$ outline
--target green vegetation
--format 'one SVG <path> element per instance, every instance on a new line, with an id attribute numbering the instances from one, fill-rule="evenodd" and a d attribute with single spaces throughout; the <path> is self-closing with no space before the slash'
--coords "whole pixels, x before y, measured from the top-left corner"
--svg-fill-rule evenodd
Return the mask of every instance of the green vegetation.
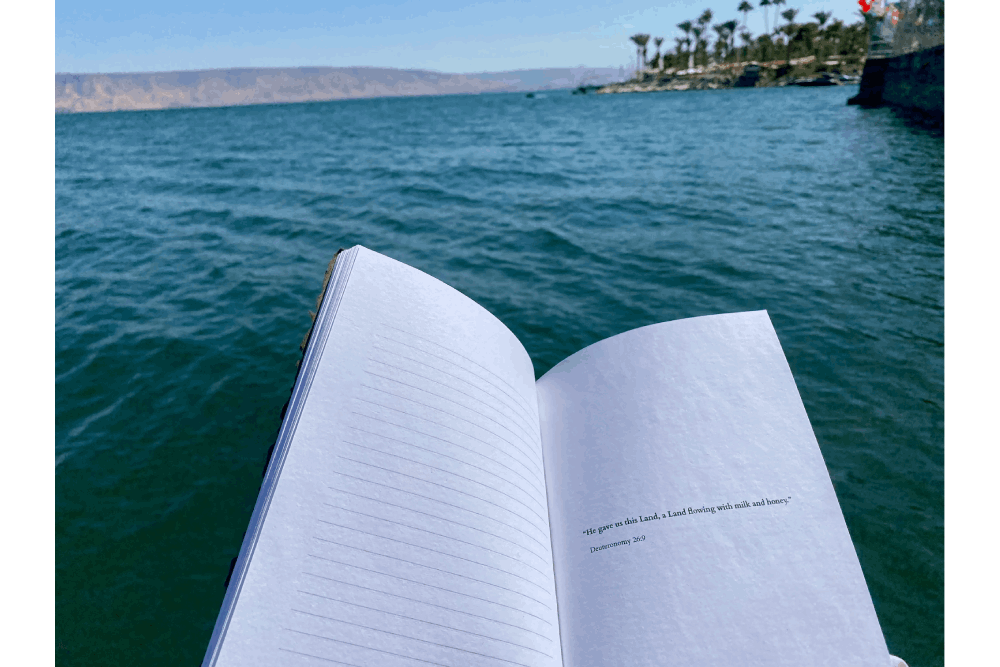
<path id="1" fill-rule="evenodd" d="M 760 0 L 755 9 L 752 0 L 741 0 L 735 11 L 743 15 L 743 21 L 731 20 L 712 24 L 713 11 L 707 8 L 696 20 L 678 22 L 677 27 L 685 36 L 674 38 L 676 49 L 660 52 L 664 37 L 655 37 L 656 55 L 650 63 L 646 59 L 646 44 L 651 36 L 643 33 L 633 35 L 640 70 L 680 70 L 713 64 L 767 62 L 784 69 L 786 73 L 793 67 L 788 62 L 795 60 L 797 72 L 805 67 L 799 60 L 812 56 L 816 60 L 802 71 L 803 75 L 836 68 L 855 69 L 868 54 L 870 32 L 879 24 L 873 12 L 856 12 L 857 21 L 846 26 L 840 19 L 831 21 L 832 13 L 825 10 L 812 14 L 813 21 L 797 24 L 798 9 L 790 8 L 780 11 L 788 0 Z M 895 42 L 890 46 L 900 53 L 944 43 L 944 0 L 897 0 L 894 5 L 899 11 Z M 764 16 L 764 33 L 755 36 L 750 30 L 748 23 L 750 12 L 760 9 Z M 768 28 L 768 8 L 774 9 L 773 20 Z M 737 36 L 741 41 L 740 47 L 735 46 Z M 713 40 L 710 29 L 716 33 Z M 774 60 L 782 57 L 785 62 Z M 786 22 L 778 26 L 780 19 Z"/>
<path id="2" fill-rule="evenodd" d="M 830 21 L 832 13 L 824 11 L 813 13 L 814 22 L 796 23 L 799 9 L 791 8 L 781 11 L 780 16 L 786 23 L 779 25 L 779 11 L 787 0 L 760 0 L 758 7 L 764 14 L 765 33 L 755 36 L 749 28 L 748 17 L 756 9 L 750 0 L 742 0 L 735 11 L 743 15 L 742 23 L 736 19 L 712 24 L 713 10 L 705 10 L 697 19 L 684 21 L 675 26 L 684 34 L 674 38 L 676 48 L 661 53 L 660 47 L 665 38 L 655 36 L 656 54 L 651 62 L 646 60 L 646 45 L 650 39 L 650 34 L 639 33 L 631 37 L 637 48 L 637 60 L 641 69 L 683 69 L 715 63 L 766 62 L 782 57 L 785 61 L 812 56 L 820 63 L 827 59 L 850 65 L 860 63 L 867 53 L 872 18 L 862 14 L 859 21 L 846 26 L 842 20 Z M 774 19 L 771 28 L 767 30 L 769 6 L 774 8 Z M 741 39 L 741 47 L 736 46 L 736 37 Z M 713 40 L 710 29 L 716 33 Z"/>

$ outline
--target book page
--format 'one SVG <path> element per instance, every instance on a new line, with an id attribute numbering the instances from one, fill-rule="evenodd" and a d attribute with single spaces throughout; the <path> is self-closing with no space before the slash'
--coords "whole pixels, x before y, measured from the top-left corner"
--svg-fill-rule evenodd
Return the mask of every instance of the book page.
<path id="1" fill-rule="evenodd" d="M 406 265 L 359 247 L 341 255 L 351 268 L 339 263 L 309 350 L 320 355 L 304 365 L 282 433 L 205 662 L 212 665 L 484 666 L 561 666 L 547 508 L 532 362 L 519 342 L 496 318 L 457 291 Z"/>
<path id="2" fill-rule="evenodd" d="M 662 665 L 700 667 L 712 665 L 769 666 L 838 665 L 886 667 L 889 657 L 873 606 L 828 473 L 779 342 L 765 311 L 697 318 L 643 327 L 594 344 L 557 365 L 537 382 L 565 667 Z"/>

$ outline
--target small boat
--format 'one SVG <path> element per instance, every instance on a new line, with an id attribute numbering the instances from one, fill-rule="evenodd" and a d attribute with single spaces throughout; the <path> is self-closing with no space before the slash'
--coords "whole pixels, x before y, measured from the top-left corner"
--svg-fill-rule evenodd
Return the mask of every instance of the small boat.
<path id="1" fill-rule="evenodd" d="M 841 81 L 836 78 L 831 73 L 824 73 L 816 77 L 797 79 L 789 85 L 794 85 L 807 87 L 824 86 L 831 86 L 842 85 Z"/>

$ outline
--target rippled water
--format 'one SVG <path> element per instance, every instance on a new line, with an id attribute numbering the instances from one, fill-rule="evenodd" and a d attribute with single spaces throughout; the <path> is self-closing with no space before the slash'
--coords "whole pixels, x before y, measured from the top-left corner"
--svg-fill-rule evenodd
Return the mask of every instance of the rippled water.
<path id="1" fill-rule="evenodd" d="M 890 649 L 914 667 L 943 664 L 943 137 L 901 120 L 894 112 L 845 106 L 855 88 L 756 89 L 623 96 L 515 95 L 365 100 L 311 104 L 56 116 L 56 639 L 60 664 L 176 665 L 200 662 L 221 602 L 229 561 L 237 552 L 260 482 L 265 452 L 274 439 L 326 264 L 337 249 L 360 243 L 437 276 L 490 309 L 519 336 L 535 360 L 539 374 L 582 346 L 637 326 L 683 317 L 760 308 L 769 310 L 810 415 L 850 528 Z"/>

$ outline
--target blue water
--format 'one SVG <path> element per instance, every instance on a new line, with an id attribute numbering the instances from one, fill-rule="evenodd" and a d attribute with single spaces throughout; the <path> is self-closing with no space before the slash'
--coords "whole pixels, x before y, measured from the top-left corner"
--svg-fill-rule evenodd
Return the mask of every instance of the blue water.
<path id="1" fill-rule="evenodd" d="M 566 92 L 372 100 L 233 108 L 56 116 L 56 633 L 58 662 L 76 665 L 174 665 L 200 662 L 220 606 L 230 559 L 237 553 L 259 487 L 265 453 L 275 436 L 326 266 L 336 249 L 359 243 L 424 270 L 461 290 L 507 323 L 532 354 L 538 375 L 582 346 L 635 327 L 671 319 L 750 309 L 768 309 L 805 402 L 848 523 L 890 650 L 916 667 L 943 665 L 943 136 L 886 111 L 845 106 L 857 87 L 749 89 L 639 95 L 573 96 Z"/>

